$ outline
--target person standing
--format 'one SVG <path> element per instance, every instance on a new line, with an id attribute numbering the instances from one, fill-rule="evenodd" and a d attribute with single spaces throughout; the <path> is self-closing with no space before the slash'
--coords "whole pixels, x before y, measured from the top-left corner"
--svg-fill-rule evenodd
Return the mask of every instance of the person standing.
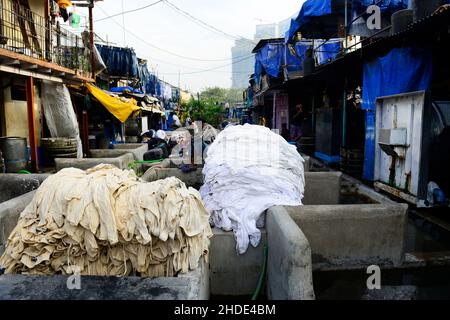
<path id="1" fill-rule="evenodd" d="M 303 133 L 301 127 L 302 127 L 302 123 L 304 119 L 305 115 L 303 110 L 303 106 L 302 104 L 298 104 L 297 106 L 296 104 L 296 112 L 292 118 L 291 125 L 291 132 L 292 140 L 295 141 L 299 140 L 302 137 Z"/>

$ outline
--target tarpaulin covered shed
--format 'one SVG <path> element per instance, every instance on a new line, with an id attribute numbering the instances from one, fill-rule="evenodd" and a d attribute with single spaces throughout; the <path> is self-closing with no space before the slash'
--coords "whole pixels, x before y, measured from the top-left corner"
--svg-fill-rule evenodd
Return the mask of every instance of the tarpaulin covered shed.
<path id="1" fill-rule="evenodd" d="M 135 112 L 141 110 L 134 99 L 132 99 L 126 102 L 116 97 L 112 96 L 105 91 L 91 84 L 86 84 L 86 87 L 92 96 L 93 96 L 113 115 L 121 122 L 123 123 Z"/>

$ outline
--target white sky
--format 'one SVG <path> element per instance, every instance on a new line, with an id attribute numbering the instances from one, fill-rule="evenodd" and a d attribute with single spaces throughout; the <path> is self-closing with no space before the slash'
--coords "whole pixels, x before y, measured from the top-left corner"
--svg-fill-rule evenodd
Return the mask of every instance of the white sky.
<path id="1" fill-rule="evenodd" d="M 132 32 L 149 43 L 178 54 L 189 57 L 194 57 L 202 59 L 229 59 L 221 61 L 194 61 L 174 56 L 147 45 L 129 33 L 125 33 L 125 43 L 121 15 L 110 19 L 94 23 L 95 32 L 101 37 L 116 45 L 133 47 L 140 58 L 148 59 L 150 64 L 157 72 L 160 78 L 178 87 L 178 72 L 181 72 L 180 83 L 182 88 L 195 92 L 201 91 L 204 87 L 218 86 L 227 88 L 231 86 L 231 51 L 234 41 L 227 37 L 207 30 L 180 14 L 162 2 L 141 11 L 125 14 L 125 28 Z M 298 13 L 303 0 L 170 0 L 173 4 L 194 16 L 229 34 L 246 37 L 252 39 L 254 35 L 256 24 L 279 22 Z M 122 0 L 107 0 L 96 3 L 94 10 L 94 21 L 114 14 L 122 12 Z M 124 11 L 141 7 L 157 1 L 155 0 L 123 0 Z M 215 71 L 193 74 L 184 74 L 191 72 L 219 67 L 226 66 Z"/>

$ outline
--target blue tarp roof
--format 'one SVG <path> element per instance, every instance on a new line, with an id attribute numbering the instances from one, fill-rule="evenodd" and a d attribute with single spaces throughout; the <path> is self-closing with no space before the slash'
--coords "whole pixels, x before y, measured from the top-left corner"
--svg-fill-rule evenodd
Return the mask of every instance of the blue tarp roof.
<path id="1" fill-rule="evenodd" d="M 303 37 L 308 38 L 329 38 L 337 35 L 338 31 L 338 22 L 337 15 L 343 15 L 345 12 L 337 12 L 340 10 L 342 11 L 346 3 L 342 0 L 307 0 L 302 6 L 297 18 L 291 20 L 291 24 L 286 37 L 286 42 L 291 42 L 297 32 L 302 32 Z M 367 7 L 376 4 L 381 7 L 383 13 L 391 14 L 399 10 L 408 8 L 409 0 L 352 0 L 352 9 L 353 14 L 358 16 L 366 11 Z"/>
<path id="2" fill-rule="evenodd" d="M 335 59 L 341 49 L 342 41 L 341 39 L 320 40 L 302 40 L 296 43 L 293 47 L 296 52 L 292 52 L 284 42 L 275 41 L 279 39 L 273 39 L 275 40 L 271 43 L 268 39 L 263 46 L 258 46 L 259 50 L 256 52 L 254 78 L 258 84 L 263 73 L 264 72 L 272 77 L 279 77 L 281 69 L 285 64 L 289 75 L 290 72 L 294 72 L 301 71 L 304 58 L 307 49 L 311 48 L 315 49 L 315 56 L 318 66 Z"/>

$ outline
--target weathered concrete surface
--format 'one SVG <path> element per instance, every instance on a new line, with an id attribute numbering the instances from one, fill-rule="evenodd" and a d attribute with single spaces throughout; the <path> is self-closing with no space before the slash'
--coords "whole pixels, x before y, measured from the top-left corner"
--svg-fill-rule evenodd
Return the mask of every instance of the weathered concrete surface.
<path id="1" fill-rule="evenodd" d="M 17 224 L 19 217 L 21 213 L 32 200 L 36 192 L 36 191 L 30 192 L 0 204 L 0 255 L 3 254 L 7 240 L 12 231 Z"/>
<path id="2" fill-rule="evenodd" d="M 396 301 L 417 300 L 418 298 L 419 291 L 418 287 L 414 286 L 382 286 L 380 290 L 367 290 L 361 298 L 361 300 L 381 300 Z"/>
<path id="3" fill-rule="evenodd" d="M 323 205 L 340 204 L 340 191 L 341 187 L 342 173 L 338 172 L 305 172 L 305 192 L 303 202 L 304 205 Z"/>
<path id="4" fill-rule="evenodd" d="M 404 258 L 404 247 L 406 239 L 408 205 L 398 204 L 394 205 L 382 204 L 376 205 L 344 205 L 285 207 L 286 209 L 308 239 L 311 246 L 315 268 L 319 266 L 366 265 L 377 264 L 382 265 L 387 264 L 400 265 Z"/>
<path id="5" fill-rule="evenodd" d="M 120 150 L 127 151 L 133 154 L 135 160 L 139 161 L 143 161 L 144 159 L 144 155 L 148 150 L 148 144 L 116 144 L 114 145 L 113 146 L 113 150 Z"/>
<path id="6" fill-rule="evenodd" d="M 305 154 L 301 154 L 301 155 L 305 162 L 304 163 L 304 172 L 308 172 L 312 171 L 310 169 L 310 164 L 311 160 L 310 156 L 309 156 Z"/>
<path id="7" fill-rule="evenodd" d="M 268 298 L 274 300 L 310 300 L 315 298 L 313 286 L 312 270 L 311 249 L 308 240 L 300 229 L 291 218 L 285 208 L 281 207 L 273 207 L 267 211 L 266 225 L 268 237 L 269 253 L 268 261 L 267 278 L 268 286 L 267 290 Z"/>
<path id="8" fill-rule="evenodd" d="M 100 164 L 110 164 L 115 166 L 121 169 L 128 169 L 128 165 L 134 161 L 134 157 L 132 153 L 127 153 L 123 155 L 116 158 L 95 158 L 73 159 L 55 158 L 56 170 L 59 171 L 65 168 L 76 168 L 86 170 L 96 166 Z"/>
<path id="9" fill-rule="evenodd" d="M 180 277 L 166 278 L 115 277 L 81 276 L 81 290 L 69 290 L 67 287 L 68 276 L 55 275 L 51 276 L 41 276 L 7 275 L 0 276 L 0 300 L 204 300 L 209 299 L 209 295 L 207 287 L 201 288 L 200 286 L 205 284 L 202 280 L 205 273 L 208 278 L 208 267 L 205 263 L 201 268 Z"/>
<path id="10" fill-rule="evenodd" d="M 236 242 L 233 232 L 226 232 L 214 227 L 210 248 L 210 269 L 211 295 L 218 295 L 242 296 L 246 295 L 250 296 L 255 292 L 263 261 L 263 254 L 264 248 L 263 244 L 267 242 L 267 234 L 265 229 L 261 229 L 262 236 L 261 243 L 257 248 L 250 246 L 244 255 L 238 255 L 236 248 Z"/>
<path id="11" fill-rule="evenodd" d="M 42 183 L 50 174 L 0 174 L 0 203 L 4 202 L 17 197 L 26 193 L 30 192 L 39 188 Z"/>
<path id="12" fill-rule="evenodd" d="M 147 171 L 142 178 L 144 181 L 149 182 L 156 181 L 161 179 L 165 179 L 169 177 L 175 177 L 179 179 L 185 183 L 188 187 L 192 187 L 197 188 L 203 185 L 203 177 L 202 170 L 198 169 L 195 171 L 187 173 L 183 173 L 180 169 L 174 168 L 154 168 Z"/>

